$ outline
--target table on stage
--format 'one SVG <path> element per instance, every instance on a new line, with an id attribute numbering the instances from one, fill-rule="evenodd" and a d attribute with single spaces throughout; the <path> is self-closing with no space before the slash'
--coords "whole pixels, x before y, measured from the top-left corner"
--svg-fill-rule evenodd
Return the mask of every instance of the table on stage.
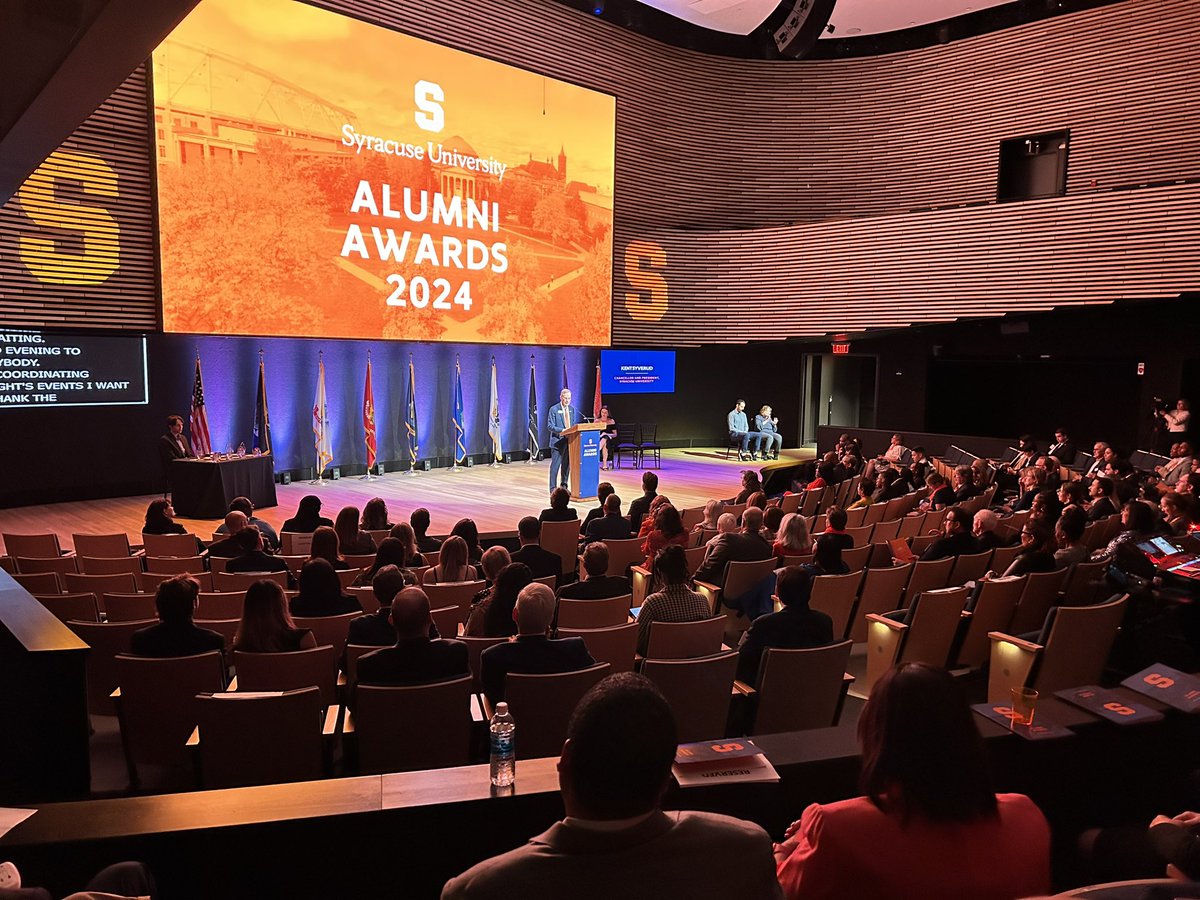
<path id="1" fill-rule="evenodd" d="M 207 459 L 174 459 L 168 467 L 168 479 L 174 508 L 177 515 L 187 518 L 223 518 L 228 510 L 228 505 L 235 497 L 245 496 L 259 509 L 277 505 L 272 454 L 236 457 L 221 460 Z"/>

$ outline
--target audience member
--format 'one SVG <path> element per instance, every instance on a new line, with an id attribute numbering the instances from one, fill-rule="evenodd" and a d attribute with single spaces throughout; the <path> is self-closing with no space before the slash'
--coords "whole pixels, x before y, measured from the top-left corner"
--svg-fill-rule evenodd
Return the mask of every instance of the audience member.
<path id="1" fill-rule="evenodd" d="M 389 530 L 393 527 L 389 520 L 389 513 L 385 500 L 379 497 L 375 497 L 368 501 L 363 508 L 360 526 L 362 531 L 382 531 Z"/>
<path id="2" fill-rule="evenodd" d="M 864 478 L 859 480 L 856 486 L 857 498 L 849 505 L 848 509 L 856 509 L 870 506 L 873 502 L 873 490 L 874 486 Z"/>
<path id="3" fill-rule="evenodd" d="M 758 475 L 754 470 L 744 470 L 741 474 L 741 489 L 737 495 L 729 502 L 735 505 L 747 503 L 751 495 L 762 492 L 763 488 Z"/>
<path id="4" fill-rule="evenodd" d="M 645 565 L 649 565 L 660 550 L 668 546 L 677 546 L 685 549 L 691 542 L 691 536 L 683 527 L 681 516 L 674 506 L 668 503 L 659 507 L 655 512 L 653 529 L 647 534 L 641 548 L 646 555 Z"/>
<path id="5" fill-rule="evenodd" d="M 927 477 L 931 470 L 931 465 L 927 457 L 925 448 L 917 447 L 912 449 L 912 461 L 906 471 L 908 485 L 911 490 L 916 490 L 925 485 Z"/>
<path id="6" fill-rule="evenodd" d="M 689 579 L 686 555 L 681 547 L 672 544 L 659 551 L 653 561 L 652 575 L 655 591 L 647 596 L 638 614 L 638 653 L 644 656 L 647 650 L 652 624 L 656 622 L 676 623 L 698 621 L 710 618 L 712 614 L 710 603 L 703 595 L 688 588 Z"/>
<path id="7" fill-rule="evenodd" d="M 1089 555 L 1083 536 L 1087 521 L 1087 515 L 1083 508 L 1077 505 L 1066 506 L 1055 525 L 1055 536 L 1057 547 L 1054 553 L 1055 566 L 1059 569 L 1068 568 L 1080 562 L 1087 560 Z"/>
<path id="8" fill-rule="evenodd" d="M 787 557 L 805 556 L 812 553 L 813 541 L 810 535 L 806 518 L 798 513 L 790 513 L 785 515 L 778 530 L 776 539 L 772 545 L 772 552 L 783 564 L 787 564 Z"/>
<path id="9" fill-rule="evenodd" d="M 317 647 L 312 630 L 297 628 L 289 615 L 285 591 L 278 583 L 268 580 L 261 580 L 253 583 L 246 592 L 241 620 L 232 646 L 235 651 L 253 653 L 291 652 Z"/>
<path id="10" fill-rule="evenodd" d="M 1181 478 L 1191 470 L 1193 465 L 1193 452 L 1190 443 L 1186 441 L 1182 441 L 1172 446 L 1168 462 L 1155 468 L 1155 472 L 1160 476 L 1159 487 L 1159 492 L 1165 492 L 1174 488 Z"/>
<path id="11" fill-rule="evenodd" d="M 254 526 L 247 526 L 236 534 L 232 539 L 236 542 L 241 551 L 239 555 L 230 559 L 226 566 L 226 571 L 232 573 L 288 572 L 287 564 L 284 560 L 264 552 L 262 536 Z"/>
<path id="12" fill-rule="evenodd" d="M 1169 491 L 1164 493 L 1160 501 L 1160 508 L 1165 525 L 1173 536 L 1182 536 L 1188 533 L 1192 524 L 1192 502 L 1187 496 L 1175 491 Z"/>
<path id="13" fill-rule="evenodd" d="M 606 543 L 599 541 L 590 544 L 585 549 L 582 556 L 583 579 L 562 587 L 558 593 L 559 599 L 607 599 L 631 594 L 630 579 L 623 575 L 607 575 L 610 557 L 609 550 Z"/>
<path id="14" fill-rule="evenodd" d="M 780 896 L 769 856 L 769 840 L 757 825 L 710 813 L 661 810 L 669 784 L 678 739 L 673 716 L 664 698 L 649 680 L 628 672 L 607 677 L 584 696 L 571 717 L 557 771 L 566 818 L 517 849 L 479 864 L 445 884 L 441 900 L 509 900 L 526 897 L 571 897 L 580 900 L 621 897 L 671 896 L 693 900 L 733 897 L 773 900 Z"/>
<path id="15" fill-rule="evenodd" d="M 401 569 L 394 565 L 386 565 L 379 569 L 373 576 L 371 583 L 372 591 L 379 606 L 378 611 L 361 615 L 350 621 L 348 632 L 348 645 L 385 646 L 393 642 L 396 636 L 389 623 L 390 608 L 397 593 L 411 584 L 405 578 Z"/>
<path id="16" fill-rule="evenodd" d="M 973 554 L 981 552 L 979 543 L 971 533 L 969 515 L 959 507 L 951 506 L 947 511 L 942 523 L 943 535 L 928 546 L 919 558 L 923 561 L 939 559 L 966 554 Z"/>
<path id="17" fill-rule="evenodd" d="M 954 468 L 952 488 L 955 503 L 963 503 L 973 498 L 980 492 L 974 481 L 974 472 L 970 465 L 962 465 Z"/>
<path id="18" fill-rule="evenodd" d="M 461 536 L 454 535 L 447 538 L 441 546 L 438 564 L 426 570 L 422 578 L 423 584 L 452 583 L 476 580 L 478 573 L 475 567 L 468 562 L 468 551 L 466 543 Z"/>
<path id="19" fill-rule="evenodd" d="M 465 635 L 471 637 L 507 637 L 516 633 L 513 611 L 520 591 L 534 580 L 529 567 L 522 562 L 511 562 L 500 570 L 491 589 L 482 601 L 471 609 L 464 631 Z"/>
<path id="20" fill-rule="evenodd" d="M 844 545 L 837 534 L 821 534 L 815 540 L 812 562 L 801 566 L 810 576 L 815 577 L 823 575 L 841 575 L 849 573 L 849 567 L 842 557 Z"/>
<path id="21" fill-rule="evenodd" d="M 538 518 L 541 522 L 550 521 L 568 521 L 578 519 L 578 512 L 569 505 L 571 497 L 569 489 L 557 486 L 550 494 L 550 507 L 542 510 Z"/>
<path id="22" fill-rule="evenodd" d="M 761 537 L 762 511 L 755 508 L 749 508 L 744 512 L 740 531 L 718 534 L 704 560 L 695 573 L 695 580 L 721 585 L 724 581 L 727 564 L 732 561 L 756 561 L 770 559 L 774 556 L 771 545 Z M 727 603 L 738 598 L 725 598 Z"/>
<path id="23" fill-rule="evenodd" d="M 337 573 L 326 559 L 315 557 L 305 562 L 300 571 L 298 582 L 299 592 L 289 603 L 291 615 L 303 618 L 344 615 L 350 613 L 362 613 L 362 608 L 358 600 L 344 593 Z"/>
<path id="24" fill-rule="evenodd" d="M 249 524 L 247 515 L 240 511 L 230 511 L 225 517 L 223 527 L 227 536 L 221 540 L 212 542 L 208 549 L 209 557 L 230 559 L 243 552 L 234 539 L 237 533 L 245 529 Z"/>
<path id="25" fill-rule="evenodd" d="M 1065 428 L 1059 427 L 1054 432 L 1054 441 L 1047 450 L 1048 454 L 1058 460 L 1062 465 L 1073 466 L 1076 453 L 1075 443 L 1069 439 Z"/>
<path id="26" fill-rule="evenodd" d="M 830 540 L 837 544 L 842 552 L 854 549 L 854 540 L 846 531 L 848 516 L 845 510 L 833 505 L 828 510 L 826 516 L 827 525 L 823 534 L 831 536 Z"/>
<path id="27" fill-rule="evenodd" d="M 480 678 L 485 694 L 493 705 L 503 699 L 507 674 L 550 674 L 574 671 L 596 664 L 581 637 L 551 639 L 547 635 L 555 613 L 556 602 L 553 591 L 545 585 L 536 582 L 527 585 L 519 592 L 513 614 L 518 633 L 512 641 L 487 648 L 481 655 Z"/>
<path id="28" fill-rule="evenodd" d="M 782 610 L 757 617 L 743 635 L 739 647 L 737 679 L 752 686 L 757 686 L 761 659 L 765 650 L 770 648 L 797 649 L 824 646 L 834 642 L 832 618 L 823 612 L 812 610 L 809 606 L 812 584 L 812 575 L 802 567 L 790 566 L 778 572 L 773 600 L 777 600 L 782 606 Z M 797 685 L 796 690 L 804 690 L 804 685 Z"/>
<path id="29" fill-rule="evenodd" d="M 637 535 L 638 539 L 645 539 L 655 527 L 655 517 L 659 509 L 666 505 L 672 505 L 669 499 L 666 495 L 658 494 L 652 500 L 645 516 L 643 516 Z"/>
<path id="30" fill-rule="evenodd" d="M 1057 493 L 1057 497 L 1061 507 L 1065 507 L 1071 505 L 1077 505 L 1082 506 L 1085 502 L 1085 489 L 1082 481 L 1064 481 L 1060 483 Z"/>
<path id="31" fill-rule="evenodd" d="M 584 545 L 597 541 L 624 540 L 631 538 L 631 528 L 630 521 L 621 515 L 621 499 L 615 493 L 611 493 L 604 500 L 604 515 L 593 519 L 587 526 Z"/>
<path id="32" fill-rule="evenodd" d="M 428 509 L 421 507 L 414 510 L 410 516 L 410 523 L 416 536 L 418 549 L 421 553 L 436 552 L 440 550 L 442 541 L 427 535 L 427 531 L 430 526 L 431 521 Z"/>
<path id="33" fill-rule="evenodd" d="M 780 506 L 768 506 L 764 511 L 763 535 L 766 540 L 773 542 L 776 540 L 785 514 Z"/>
<path id="34" fill-rule="evenodd" d="M 1110 562 L 1108 573 L 1110 580 L 1114 580 L 1118 587 L 1126 588 L 1129 575 L 1150 579 L 1156 574 L 1156 565 L 1136 546 L 1154 536 L 1155 517 L 1153 507 L 1144 501 L 1128 501 L 1122 508 L 1121 519 L 1124 529 L 1112 539 L 1108 545 L 1092 554 L 1091 561 L 1106 560 Z"/>
<path id="35" fill-rule="evenodd" d="M 1089 487 L 1089 494 L 1091 501 L 1087 504 L 1086 509 L 1089 521 L 1095 521 L 1106 518 L 1117 513 L 1120 507 L 1120 503 L 1116 496 L 1115 487 L 1112 480 L 1104 475 L 1093 479 Z"/>
<path id="36" fill-rule="evenodd" d="M 597 506 L 590 509 L 580 524 L 580 534 L 581 538 L 586 536 L 590 523 L 605 514 L 604 505 L 607 498 L 615 492 L 612 483 L 606 481 L 598 484 L 597 489 Z"/>
<path id="37" fill-rule="evenodd" d="M 512 562 L 526 564 L 535 579 L 552 576 L 558 577 L 563 571 L 563 561 L 560 555 L 542 548 L 540 543 L 541 521 L 531 516 L 525 516 L 518 523 L 519 550 L 511 554 Z"/>
<path id="38" fill-rule="evenodd" d="M 419 551 L 417 537 L 410 523 L 400 522 L 393 526 L 389 533 L 389 537 L 400 541 L 404 548 L 404 566 L 411 567 L 422 567 L 427 565 L 427 561 L 424 555 Z"/>
<path id="39" fill-rule="evenodd" d="M 269 523 L 253 515 L 255 507 L 250 498 L 239 496 L 230 501 L 228 512 L 239 511 L 247 517 L 247 523 L 258 527 L 263 537 L 264 544 L 269 550 L 274 551 L 278 549 L 280 544 L 277 532 Z M 227 525 L 223 524 L 216 529 L 216 534 L 224 534 L 229 533 Z"/>
<path id="40" fill-rule="evenodd" d="M 1045 489 L 1056 492 L 1062 481 L 1059 461 L 1054 456 L 1041 455 L 1037 459 L 1034 467 L 1046 473 L 1040 485 Z"/>
<path id="41" fill-rule="evenodd" d="M 150 502 L 146 510 L 142 534 L 183 534 L 188 533 L 186 528 L 181 524 L 174 521 L 175 511 L 170 501 L 166 499 L 157 499 Z"/>
<path id="42" fill-rule="evenodd" d="M 325 517 L 320 516 L 321 506 L 321 499 L 315 495 L 305 495 L 299 502 L 295 516 L 284 522 L 281 531 L 288 533 L 311 533 L 321 526 L 333 527 L 333 521 Z"/>
<path id="43" fill-rule="evenodd" d="M 482 556 L 482 549 L 479 543 L 479 536 L 476 524 L 471 518 L 461 518 L 451 529 L 450 535 L 461 537 L 466 545 L 468 553 L 468 560 L 472 563 L 478 563 Z"/>
<path id="44" fill-rule="evenodd" d="M 1062 506 L 1055 492 L 1047 489 L 1038 492 L 1034 497 L 1029 509 L 1030 513 L 1029 520 L 1043 525 L 1048 532 L 1052 532 L 1055 523 L 1061 511 Z"/>
<path id="45" fill-rule="evenodd" d="M 419 587 L 406 587 L 396 595 L 391 606 L 389 617 L 394 630 L 395 644 L 359 657 L 357 665 L 358 684 L 394 686 L 423 684 L 459 678 L 470 674 L 467 647 L 462 641 L 430 637 L 432 621 L 429 598 Z"/>
<path id="46" fill-rule="evenodd" d="M 996 549 L 998 547 L 1010 545 L 1011 541 L 1002 538 L 998 531 L 999 517 L 994 511 L 987 509 L 980 509 L 974 516 L 972 522 L 972 533 L 978 542 L 979 552 Z"/>
<path id="47" fill-rule="evenodd" d="M 131 652 L 138 656 L 160 658 L 190 656 L 215 650 L 223 651 L 225 647 L 224 637 L 218 632 L 196 626 L 193 620 L 199 592 L 199 583 L 190 574 L 182 574 L 160 582 L 155 593 L 155 604 L 159 623 L 135 631 L 131 638 Z"/>
<path id="48" fill-rule="evenodd" d="M 929 489 L 929 497 L 921 502 L 922 509 L 939 510 L 953 505 L 956 500 L 954 490 L 946 482 L 942 475 L 936 472 L 931 472 L 926 479 L 926 485 Z"/>
<path id="49" fill-rule="evenodd" d="M 657 474 L 651 471 L 644 471 L 641 480 L 644 495 L 635 499 L 629 506 L 629 515 L 631 522 L 631 530 L 636 533 L 641 528 L 642 518 L 648 513 L 651 502 L 657 494 L 658 480 Z"/>
<path id="50" fill-rule="evenodd" d="M 788 899 L 852 897 L 859 900 L 990 898 L 1000 900 L 1046 894 L 1050 888 L 1050 831 L 1039 809 L 1023 794 L 994 794 L 981 739 L 960 689 L 945 671 L 922 664 L 909 664 L 886 673 L 874 686 L 858 724 L 862 758 L 860 781 L 865 796 L 824 805 L 813 804 L 786 830 L 784 842 L 775 847 L 779 879 Z"/>
<path id="51" fill-rule="evenodd" d="M 1083 474 L 1083 479 L 1088 479 L 1096 477 L 1102 474 L 1103 468 L 1107 461 L 1104 454 L 1110 449 L 1108 444 L 1104 442 L 1096 442 L 1093 447 L 1093 459 Z"/>
<path id="52" fill-rule="evenodd" d="M 361 586 L 372 584 L 375 576 L 380 570 L 388 566 L 394 566 L 400 569 L 408 569 L 408 553 L 403 542 L 397 538 L 389 537 L 381 541 L 372 566 L 358 577 L 355 583 Z"/>
<path id="53" fill-rule="evenodd" d="M 359 510 L 354 506 L 345 506 L 339 512 L 336 518 L 334 526 L 341 552 L 345 554 L 358 555 L 367 555 L 375 553 L 377 548 L 374 539 L 364 530 L 360 528 Z"/>
<path id="54" fill-rule="evenodd" d="M 325 559 L 336 571 L 346 570 L 350 567 L 342 555 L 337 532 L 332 526 L 321 526 L 314 530 L 308 559 Z"/>
<path id="55" fill-rule="evenodd" d="M 1010 565 L 1002 574 L 1007 577 L 1014 577 L 1034 573 L 1042 573 L 1054 571 L 1057 567 L 1054 555 L 1054 535 L 1045 524 L 1031 520 L 1025 523 L 1020 533 L 1020 549 Z"/>

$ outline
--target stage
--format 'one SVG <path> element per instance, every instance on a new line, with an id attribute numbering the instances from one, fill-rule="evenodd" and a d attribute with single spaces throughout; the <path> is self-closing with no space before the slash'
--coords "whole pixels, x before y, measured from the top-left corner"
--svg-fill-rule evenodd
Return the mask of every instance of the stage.
<path id="1" fill-rule="evenodd" d="M 344 505 L 362 506 L 376 495 L 386 500 L 392 522 L 406 520 L 413 509 L 424 506 L 432 512 L 431 534 L 444 535 L 460 517 L 473 518 L 482 534 L 512 534 L 521 515 L 534 514 L 548 506 L 549 459 L 535 464 L 513 463 L 494 468 L 478 465 L 458 472 L 438 468 L 412 476 L 392 472 L 369 482 L 352 476 L 316 486 L 303 482 L 276 486 L 279 505 L 256 514 L 278 529 L 294 513 L 301 497 L 311 493 L 322 497 L 322 514 L 332 519 Z M 815 458 L 813 449 L 783 449 L 779 461 L 739 463 L 734 456 L 726 461 L 724 448 L 663 449 L 661 468 L 653 469 L 660 478 L 659 493 L 666 494 L 678 509 L 703 505 L 709 498 L 730 499 L 740 491 L 740 471 L 752 466 L 761 476 Z M 132 543 L 141 543 L 140 533 L 147 505 L 159 495 L 145 495 L 34 506 L 0 510 L 0 532 L 25 534 L 55 531 L 62 537 L 64 549 L 71 549 L 71 533 L 127 533 Z M 625 511 L 630 501 L 641 495 L 641 470 L 628 467 L 600 473 L 600 480 L 613 483 Z M 221 520 L 178 518 L 189 530 L 207 540 Z M 571 502 L 582 513 L 595 505 L 595 501 Z"/>

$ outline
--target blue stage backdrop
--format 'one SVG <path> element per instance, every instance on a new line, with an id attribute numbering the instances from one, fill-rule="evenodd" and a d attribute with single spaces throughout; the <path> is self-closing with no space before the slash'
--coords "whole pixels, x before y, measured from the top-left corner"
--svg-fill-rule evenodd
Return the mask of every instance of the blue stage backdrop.
<path id="1" fill-rule="evenodd" d="M 455 356 L 461 358 L 467 452 L 473 456 L 491 453 L 488 431 L 491 359 L 495 355 L 504 451 L 524 451 L 527 447 L 528 388 L 531 356 L 536 364 L 541 447 L 546 447 L 545 416 L 562 386 L 564 356 L 574 402 L 589 415 L 594 393 L 597 350 L 590 348 L 532 348 L 527 346 L 428 344 L 358 341 L 172 336 L 167 339 L 178 351 L 173 357 L 178 371 L 170 380 L 174 390 L 188 386 L 178 397 L 157 397 L 187 418 L 194 356 L 200 353 L 209 426 L 214 452 L 236 447 L 242 441 L 251 449 L 259 352 L 263 351 L 276 471 L 315 467 L 316 458 L 312 426 L 319 351 L 324 355 L 328 412 L 334 455 L 333 466 L 362 470 L 367 461 L 361 413 L 367 357 L 371 353 L 378 457 L 392 468 L 409 453 L 403 423 L 410 352 L 415 370 L 421 459 L 449 459 L 453 442 L 451 414 Z"/>

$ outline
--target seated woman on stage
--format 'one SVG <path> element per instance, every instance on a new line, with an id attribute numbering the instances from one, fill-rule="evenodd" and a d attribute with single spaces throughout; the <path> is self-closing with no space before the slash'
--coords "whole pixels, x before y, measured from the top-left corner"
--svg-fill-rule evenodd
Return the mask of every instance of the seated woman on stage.
<path id="1" fill-rule="evenodd" d="M 653 518 L 653 527 L 641 545 L 642 552 L 646 554 L 645 566 L 649 567 L 659 551 L 668 546 L 676 545 L 685 548 L 691 544 L 691 535 L 683 528 L 681 516 L 673 506 L 668 503 L 659 506 Z"/>
<path id="2" fill-rule="evenodd" d="M 473 563 L 480 563 L 482 555 L 482 549 L 479 544 L 479 533 L 475 522 L 469 518 L 461 518 L 454 526 L 450 532 L 451 536 L 461 537 L 465 543 L 467 548 L 469 561 Z"/>
<path id="3" fill-rule="evenodd" d="M 607 470 L 613 468 L 609 463 L 609 443 L 616 441 L 617 432 L 615 420 L 610 417 L 608 406 L 602 406 L 595 421 L 606 426 L 599 436 L 599 449 L 601 464 L 601 470 Z"/>
<path id="4" fill-rule="evenodd" d="M 334 529 L 338 536 L 341 552 L 354 555 L 368 555 L 376 552 L 376 546 L 372 537 L 359 527 L 359 510 L 354 506 L 346 506 L 340 510 L 334 524 Z"/>
<path id="5" fill-rule="evenodd" d="M 309 617 L 334 616 L 362 612 L 361 604 L 354 598 L 344 593 L 339 578 L 331 565 L 324 558 L 314 558 L 305 562 L 300 571 L 298 582 L 299 592 L 289 603 L 292 616 Z"/>
<path id="6" fill-rule="evenodd" d="M 431 584 L 461 582 L 477 580 L 477 569 L 469 563 L 467 545 L 463 538 L 457 535 L 452 535 L 442 544 L 438 565 L 425 570 L 422 580 L 422 584 Z"/>
<path id="7" fill-rule="evenodd" d="M 393 539 L 399 540 L 404 548 L 404 563 L 396 563 L 402 568 L 422 567 L 427 565 L 427 560 L 418 548 L 418 543 L 415 531 L 408 522 L 400 522 L 392 526 L 389 536 Z"/>
<path id="8" fill-rule="evenodd" d="M 1050 888 L 1050 829 L 1039 808 L 1024 794 L 994 794 L 983 745 L 962 692 L 947 672 L 922 664 L 909 664 L 887 672 L 874 687 L 859 720 L 858 733 L 862 751 L 860 783 L 864 796 L 823 805 L 813 804 L 786 831 L 784 841 L 775 847 L 778 877 L 788 900 L 853 897 L 859 900 L 917 897 L 927 900 L 1001 900 L 1047 894 Z"/>
<path id="9" fill-rule="evenodd" d="M 290 652 L 317 647 L 312 630 L 296 628 L 289 613 L 284 589 L 275 581 L 261 580 L 253 583 L 246 592 L 242 617 L 233 642 L 233 650 L 242 652 L 261 653 Z"/>
<path id="10" fill-rule="evenodd" d="M 182 534 L 187 533 L 187 529 L 181 524 L 175 522 L 173 518 L 175 513 L 170 501 L 165 499 L 157 499 L 148 504 L 142 534 Z"/>
<path id="11" fill-rule="evenodd" d="M 365 531 L 378 531 L 390 529 L 392 526 L 389 521 L 389 515 L 386 503 L 382 498 L 376 497 L 367 502 L 362 512 L 361 529 Z"/>
<path id="12" fill-rule="evenodd" d="M 516 634 L 516 626 L 513 615 L 517 597 L 521 589 L 532 582 L 532 575 L 529 567 L 522 563 L 509 563 L 501 569 L 486 597 L 472 608 L 463 635 L 471 637 L 507 637 Z"/>
<path id="13" fill-rule="evenodd" d="M 311 559 L 324 559 L 336 570 L 345 570 L 350 567 L 341 554 L 338 536 L 334 528 L 327 526 L 321 526 L 314 530 L 309 557 Z"/>
<path id="14" fill-rule="evenodd" d="M 550 507 L 542 510 L 538 518 L 540 522 L 550 521 L 554 522 L 561 521 L 570 521 L 578 518 L 578 512 L 568 504 L 571 498 L 569 489 L 557 487 L 550 494 Z"/>
<path id="15" fill-rule="evenodd" d="M 813 544 L 805 517 L 796 513 L 789 513 L 784 516 L 778 531 L 778 535 L 772 546 L 773 552 L 783 565 L 789 565 L 787 557 L 797 557 L 812 554 Z"/>

